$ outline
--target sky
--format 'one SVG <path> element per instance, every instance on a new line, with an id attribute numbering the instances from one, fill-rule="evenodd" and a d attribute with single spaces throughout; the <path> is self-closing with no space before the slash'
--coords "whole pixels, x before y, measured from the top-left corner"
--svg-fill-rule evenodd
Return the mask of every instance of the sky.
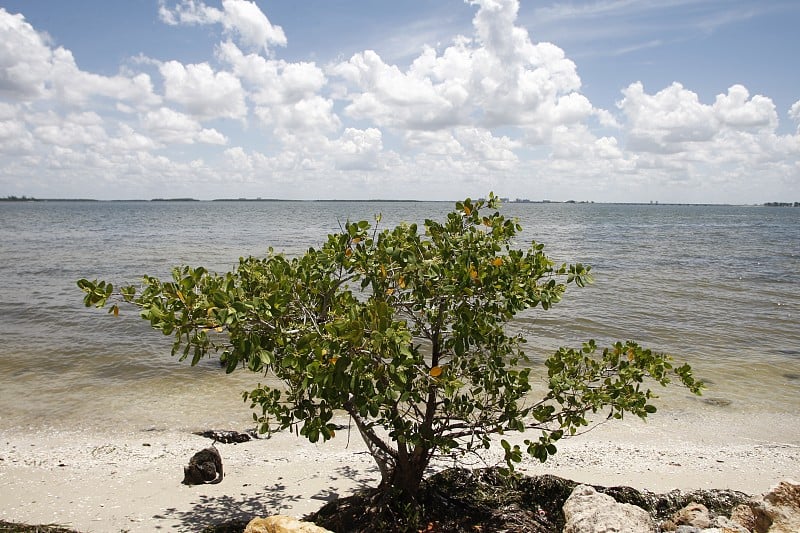
<path id="1" fill-rule="evenodd" d="M 795 0 L 585 0 L 563 1 L 491 0 L 255 0 L 84 0 L 75 3 L 46 0 L 0 0 L 0 197 L 128 199 L 172 198 L 399 199 L 453 200 L 487 195 L 557 201 L 757 204 L 772 201 L 800 201 L 800 3 Z"/>

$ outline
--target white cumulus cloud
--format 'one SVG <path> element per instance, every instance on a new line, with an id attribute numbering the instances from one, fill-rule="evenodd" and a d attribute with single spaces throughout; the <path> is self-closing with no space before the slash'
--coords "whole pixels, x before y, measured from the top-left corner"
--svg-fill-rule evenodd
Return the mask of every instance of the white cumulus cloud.
<path id="1" fill-rule="evenodd" d="M 381 130 L 373 128 L 362 130 L 354 128 L 346 128 L 340 139 L 334 142 L 332 146 L 337 170 L 376 170 L 381 165 L 380 158 L 383 147 Z"/>
<path id="2" fill-rule="evenodd" d="M 77 113 L 72 113 L 62 118 L 54 113 L 47 113 L 46 118 L 47 122 L 36 126 L 33 131 L 35 137 L 41 142 L 52 145 L 61 146 L 85 145 L 90 146 L 104 142 L 108 136 L 101 117 L 93 112 Z"/>
<path id="3" fill-rule="evenodd" d="M 228 72 L 223 71 L 215 72 L 208 63 L 184 65 L 176 61 L 169 61 L 162 64 L 159 69 L 164 79 L 165 95 L 166 99 L 182 105 L 190 113 L 202 119 L 224 118 L 239 119 L 246 118 L 247 110 L 245 103 L 245 94 L 238 78 Z"/>
<path id="4" fill-rule="evenodd" d="M 778 123 L 778 116 L 772 100 L 758 94 L 750 99 L 749 91 L 743 85 L 734 85 L 728 89 L 727 94 L 718 95 L 713 106 L 715 113 L 721 124 L 737 129 L 750 129 L 767 128 L 774 129 Z"/>
<path id="5" fill-rule="evenodd" d="M 0 120 L 0 154 L 11 156 L 15 156 L 32 152 L 34 145 L 34 138 L 23 121 L 19 120 Z"/>
<path id="6" fill-rule="evenodd" d="M 680 187 L 683 193 L 693 190 L 697 195 L 724 194 L 738 199 L 761 197 L 765 194 L 775 194 L 797 177 L 797 166 L 800 159 L 800 136 L 778 135 L 778 117 L 772 100 L 762 95 L 751 96 L 746 88 L 740 85 L 731 86 L 726 93 L 718 95 L 713 103 L 703 103 L 696 93 L 676 82 L 654 94 L 648 94 L 641 83 L 636 82 L 623 90 L 624 98 L 617 104 L 623 113 L 622 128 L 625 139 L 624 152 L 627 160 L 634 163 L 641 181 L 661 187 Z M 758 176 L 758 186 L 754 186 L 753 176 Z"/>
<path id="7" fill-rule="evenodd" d="M 475 35 L 471 38 L 460 36 L 441 52 L 427 46 L 407 69 L 388 64 L 375 52 L 369 50 L 355 54 L 347 61 L 330 66 L 328 72 L 345 83 L 346 89 L 343 97 L 350 102 L 345 111 L 352 118 L 369 121 L 378 126 L 409 130 L 434 130 L 459 126 L 494 128 L 507 126 L 544 128 L 543 138 L 557 124 L 579 122 L 594 114 L 607 118 L 600 110 L 595 110 L 587 98 L 578 92 L 581 83 L 574 63 L 565 57 L 563 50 L 550 43 L 533 44 L 526 29 L 516 25 L 518 2 L 514 0 L 482 0 L 470 2 L 480 7 L 473 20 Z"/>
<path id="8" fill-rule="evenodd" d="M 222 10 L 208 6 L 201 1 L 191 0 L 182 0 L 171 9 L 161 0 L 159 10 L 159 15 L 162 21 L 171 25 L 198 25 L 221 24 L 227 34 L 233 36 L 243 46 L 247 48 L 267 51 L 273 45 L 286 46 L 287 40 L 282 28 L 272 24 L 264 13 L 254 2 L 246 0 L 222 0 Z"/>
<path id="9" fill-rule="evenodd" d="M 342 125 L 334 110 L 334 103 L 332 99 L 323 97 L 321 93 L 327 83 L 327 79 L 323 71 L 312 62 L 300 62 L 292 63 L 281 60 L 269 59 L 255 53 L 245 54 L 231 40 L 219 44 L 217 51 L 218 57 L 230 66 L 234 75 L 238 77 L 249 92 L 248 97 L 254 104 L 254 112 L 261 122 L 279 135 L 305 135 L 316 132 L 334 132 Z"/>
<path id="10" fill-rule="evenodd" d="M 736 144 L 747 143 L 754 139 L 767 144 L 777 139 L 776 132 L 778 119 L 774 104 L 770 99 L 760 95 L 750 97 L 748 90 L 739 84 L 729 87 L 727 94 L 718 94 L 713 104 L 702 104 L 697 94 L 676 83 L 652 95 L 646 93 L 642 84 L 637 81 L 623 90 L 624 98 L 617 104 L 626 119 L 624 124 L 628 138 L 628 149 L 633 151 L 666 154 L 683 154 L 690 157 L 709 146 L 717 145 L 723 140 L 736 143 L 727 147 L 726 151 L 736 152 Z"/>
<path id="11" fill-rule="evenodd" d="M 223 145 L 227 143 L 226 137 L 215 129 L 202 128 L 199 122 L 186 115 L 165 107 L 161 107 L 157 110 L 148 112 L 142 117 L 142 125 L 155 139 L 168 144 L 192 144 L 196 142 L 210 144 Z"/>
<path id="12" fill-rule="evenodd" d="M 0 95 L 21 100 L 28 100 L 41 96 L 45 91 L 45 83 L 52 68 L 52 52 L 44 35 L 36 31 L 25 19 L 21 14 L 10 15 L 5 9 L 0 8 Z"/>
<path id="13" fill-rule="evenodd" d="M 636 151 L 659 153 L 671 153 L 682 152 L 689 148 L 688 143 L 710 141 L 719 129 L 712 107 L 701 103 L 696 93 L 687 90 L 679 83 L 675 83 L 653 95 L 646 94 L 642 83 L 635 82 L 623 90 L 624 98 L 617 104 L 625 115 L 628 134 L 628 147 Z"/>
<path id="14" fill-rule="evenodd" d="M 506 136 L 496 137 L 488 130 L 470 127 L 456 129 L 455 137 L 464 149 L 466 159 L 475 161 L 485 169 L 492 170 L 501 170 L 513 168 L 519 160 L 514 150 L 519 145 Z"/>
<path id="15" fill-rule="evenodd" d="M 800 100 L 796 101 L 791 107 L 789 112 L 789 116 L 798 123 L 798 132 L 800 135 Z"/>
<path id="16" fill-rule="evenodd" d="M 63 47 L 51 48 L 47 36 L 37 31 L 19 14 L 12 15 L 0 7 L 0 95 L 16 101 L 33 101 L 41 99 L 55 98 L 71 105 L 86 106 L 93 103 L 99 97 L 136 106 L 156 105 L 160 98 L 155 94 L 149 76 L 145 74 L 104 76 L 84 71 L 78 67 L 71 52 Z"/>

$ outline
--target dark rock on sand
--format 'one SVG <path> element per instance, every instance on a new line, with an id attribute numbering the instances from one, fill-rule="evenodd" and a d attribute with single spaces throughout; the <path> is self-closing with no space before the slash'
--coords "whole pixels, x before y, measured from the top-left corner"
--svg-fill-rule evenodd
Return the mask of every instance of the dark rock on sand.
<path id="1" fill-rule="evenodd" d="M 732 405 L 732 401 L 724 398 L 714 397 L 710 397 L 708 398 L 703 398 L 701 401 L 704 403 L 717 407 L 724 407 Z"/>
<path id="2" fill-rule="evenodd" d="M 240 443 L 249 441 L 258 438 L 256 432 L 252 430 L 245 432 L 241 432 L 226 430 L 207 430 L 199 432 L 194 432 L 194 434 L 200 436 L 212 439 L 216 442 L 228 444 L 231 443 Z"/>

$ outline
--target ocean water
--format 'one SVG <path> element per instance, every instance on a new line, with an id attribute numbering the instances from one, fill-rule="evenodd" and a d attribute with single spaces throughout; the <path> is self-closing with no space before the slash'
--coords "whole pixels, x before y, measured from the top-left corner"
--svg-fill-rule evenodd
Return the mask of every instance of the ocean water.
<path id="1" fill-rule="evenodd" d="M 128 308 L 116 319 L 102 310 L 84 308 L 77 278 L 99 278 L 117 283 L 135 282 L 144 274 L 168 277 L 171 268 L 178 264 L 203 265 L 214 271 L 227 271 L 244 255 L 264 255 L 269 247 L 293 255 L 320 244 L 346 220 L 372 219 L 380 212 L 383 227 L 441 217 L 453 207 L 448 202 L 0 202 L 0 429 L 149 429 L 245 426 L 251 418 L 249 406 L 241 401 L 241 392 L 265 378 L 242 371 L 226 376 L 211 359 L 193 368 L 170 357 L 170 340 L 153 331 Z M 690 363 L 709 386 L 701 400 L 678 389 L 665 391 L 662 400 L 665 409 L 719 409 L 741 413 L 795 413 L 800 407 L 800 208 L 576 204 L 509 204 L 502 207 L 504 214 L 518 218 L 525 230 L 518 240 L 522 248 L 532 239 L 545 243 L 549 255 L 558 261 L 592 264 L 596 283 L 585 289 L 569 288 L 563 302 L 546 312 L 536 309 L 521 316 L 509 327 L 524 334 L 535 369 L 558 345 L 578 346 L 590 337 L 602 344 L 629 338 Z"/>

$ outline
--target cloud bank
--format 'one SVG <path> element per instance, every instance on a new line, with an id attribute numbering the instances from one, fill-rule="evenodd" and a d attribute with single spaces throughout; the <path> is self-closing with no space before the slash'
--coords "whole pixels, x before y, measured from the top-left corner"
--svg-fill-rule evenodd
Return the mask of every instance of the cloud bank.
<path id="1" fill-rule="evenodd" d="M 768 96 L 752 95 L 743 85 L 734 85 L 708 103 L 677 81 L 666 87 L 646 88 L 637 80 L 628 81 L 613 109 L 598 108 L 583 94 L 578 66 L 555 44 L 536 41 L 518 21 L 518 0 L 471 0 L 463 7 L 474 11 L 471 35 L 455 35 L 447 45 L 425 46 L 407 66 L 390 63 L 370 48 L 329 64 L 280 59 L 280 51 L 291 47 L 286 35 L 253 1 L 224 0 L 218 8 L 197 0 L 183 0 L 177 3 L 160 2 L 158 18 L 170 32 L 185 26 L 205 26 L 218 37 L 204 62 L 185 64 L 171 57 L 137 57 L 111 77 L 81 70 L 70 51 L 57 45 L 20 15 L 0 9 L 0 187 L 9 194 L 122 198 L 176 195 L 197 197 L 248 196 L 299 198 L 448 198 L 485 194 L 490 188 L 505 196 L 606 201 L 762 202 L 797 193 L 800 180 L 800 100 L 787 110 L 778 110 Z M 780 118 L 799 124 L 794 133 L 779 134 Z"/>

